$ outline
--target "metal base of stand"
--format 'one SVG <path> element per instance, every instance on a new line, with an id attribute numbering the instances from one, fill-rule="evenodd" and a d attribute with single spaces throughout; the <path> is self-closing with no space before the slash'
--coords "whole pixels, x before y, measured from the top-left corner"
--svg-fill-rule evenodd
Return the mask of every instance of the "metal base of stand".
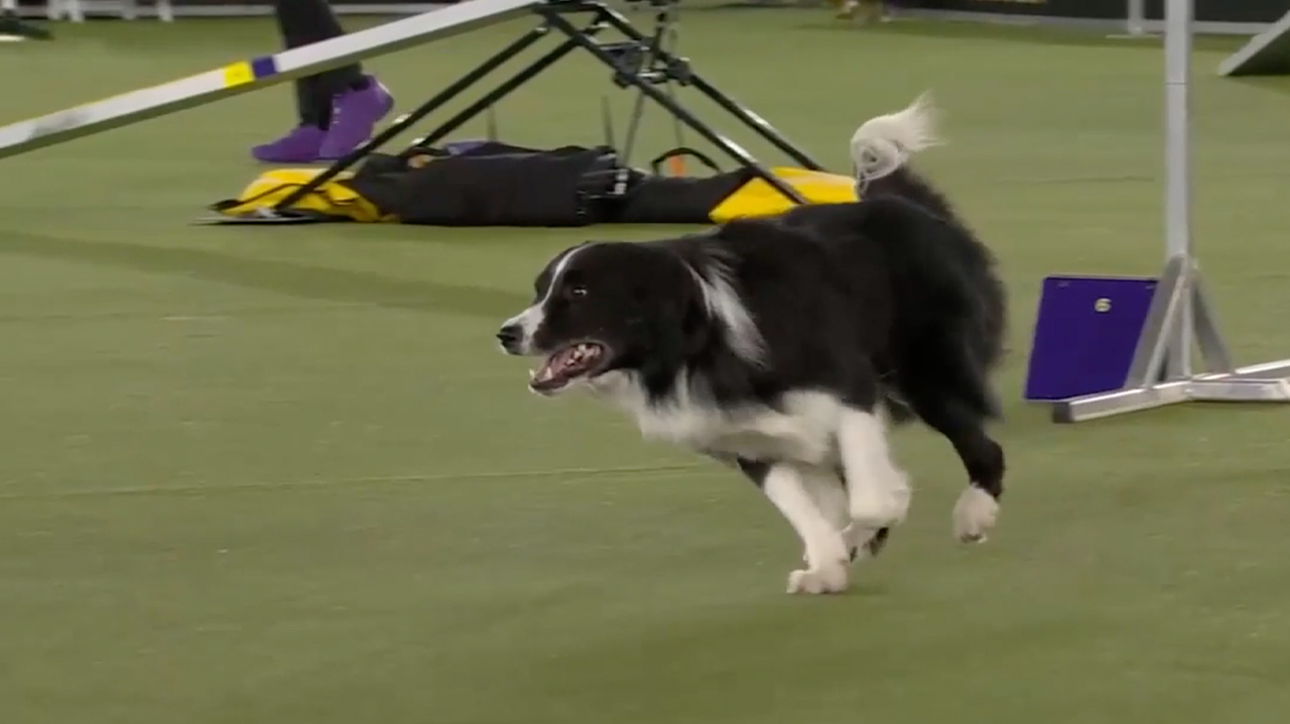
<path id="1" fill-rule="evenodd" d="M 1052 419 L 1058 423 L 1076 423 L 1189 402 L 1252 402 L 1279 403 L 1290 402 L 1290 359 L 1239 369 L 1228 375 L 1199 375 L 1191 378 L 1160 383 L 1143 387 L 1096 394 L 1062 401 L 1054 405 Z"/>
<path id="2" fill-rule="evenodd" d="M 1194 401 L 1217 402 L 1290 402 L 1290 359 L 1239 368 L 1234 367 L 1227 347 L 1220 333 L 1198 269 L 1189 257 L 1180 255 L 1169 260 L 1155 292 L 1124 388 L 1111 392 L 1099 393 L 1058 401 L 1052 407 L 1052 420 L 1058 423 L 1074 423 Z M 1196 343 L 1207 371 L 1200 374 L 1191 374 L 1187 362 L 1192 338 Z"/>
<path id="3" fill-rule="evenodd" d="M 534 11 L 542 20 L 541 24 L 395 122 L 358 149 L 339 160 L 274 206 L 276 211 L 287 215 L 294 204 L 359 162 L 422 119 L 447 104 L 482 79 L 554 31 L 565 38 L 559 44 L 415 142 L 414 148 L 434 145 L 575 50 L 583 49 L 610 68 L 614 85 L 637 90 L 740 165 L 747 168 L 795 203 L 806 203 L 798 192 L 773 174 L 742 147 L 701 120 L 659 86 L 671 84 L 692 87 L 802 167 L 817 171 L 824 168 L 760 117 L 725 94 L 693 70 L 688 61 L 659 46 L 657 40 L 664 34 L 656 30 L 652 39 L 635 28 L 625 16 L 599 2 L 561 1 L 535 6 Z M 208 219 L 208 223 L 282 223 L 271 213 L 238 218 Z M 602 42 L 595 37 L 604 29 L 611 29 L 626 37 L 626 41 Z M 674 22 L 674 13 L 659 13 L 657 22 Z M 674 0 L 655 0 L 655 6 L 669 5 Z M 588 15 L 579 26 L 572 18 Z"/>

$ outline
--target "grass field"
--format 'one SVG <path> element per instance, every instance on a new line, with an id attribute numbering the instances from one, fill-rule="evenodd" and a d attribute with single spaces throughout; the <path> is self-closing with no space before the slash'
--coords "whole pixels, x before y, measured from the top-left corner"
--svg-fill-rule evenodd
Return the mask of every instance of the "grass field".
<path id="1" fill-rule="evenodd" d="M 551 252 L 587 235 L 643 239 L 669 230 L 604 228 L 578 232 L 342 226 L 265 229 L 188 227 L 208 203 L 234 195 L 257 171 L 245 150 L 290 122 L 287 90 L 270 90 L 3 162 L 0 266 L 0 719 L 7 724 L 667 724 L 780 724 L 815 721 L 939 724 L 1282 724 L 1290 707 L 1289 410 L 1193 406 L 1062 428 L 1019 398 L 1039 280 L 1050 273 L 1154 274 L 1161 259 L 1161 55 L 1156 45 L 1003 29 L 901 23 L 871 31 L 838 26 L 822 11 L 692 13 L 682 43 L 702 71 L 829 163 L 845 169 L 845 141 L 859 120 L 902 106 L 927 86 L 938 91 L 951 143 L 920 160 L 1000 254 L 1013 294 L 1012 356 L 1003 376 L 1012 485 L 1001 527 L 987 546 L 964 550 L 951 543 L 948 514 L 962 477 L 949 445 L 921 429 L 901 432 L 896 445 L 917 481 L 913 513 L 883 558 L 861 571 L 849 595 L 825 599 L 788 598 L 782 584 L 801 553 L 789 529 L 744 481 L 677 449 L 644 444 L 627 422 L 586 401 L 541 402 L 525 392 L 525 366 L 495 352 L 495 325 L 526 301 L 532 274 Z M 1229 341 L 1245 364 L 1290 355 L 1287 173 L 1289 100 L 1282 85 L 1215 80 L 1211 72 L 1231 42 L 1197 50 L 1197 236 Z M 0 119 L 6 122 L 250 56 L 277 45 L 269 20 L 192 21 L 167 26 L 97 23 L 61 31 L 56 43 L 0 47 L 7 69 Z M 499 113 L 504 138 L 533 145 L 599 141 L 597 88 L 609 88 L 605 72 L 579 58 L 508 100 Z M 426 97 L 521 29 L 511 24 L 372 62 L 406 107 Z M 655 114 L 648 150 L 669 142 L 672 127 Z"/>

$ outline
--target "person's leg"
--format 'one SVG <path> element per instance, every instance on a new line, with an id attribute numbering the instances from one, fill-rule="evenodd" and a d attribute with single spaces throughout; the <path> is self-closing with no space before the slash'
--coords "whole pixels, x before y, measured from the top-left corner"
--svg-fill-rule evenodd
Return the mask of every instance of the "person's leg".
<path id="1" fill-rule="evenodd" d="M 295 86 L 299 122 L 296 128 L 278 141 L 254 148 L 253 155 L 264 161 L 298 163 L 343 156 L 369 138 L 377 122 L 392 109 L 393 101 L 388 92 L 375 78 L 363 74 L 361 66 L 356 63 L 297 80 Z M 326 0 L 274 0 L 275 14 L 286 48 L 296 48 L 343 35 L 344 31 Z"/>
<path id="2" fill-rule="evenodd" d="M 386 88 L 372 77 L 364 74 L 360 65 L 356 63 L 315 75 L 308 79 L 314 90 L 300 94 L 312 100 L 312 105 L 301 109 L 302 121 L 312 120 L 327 132 L 317 154 L 320 159 L 332 160 L 345 155 L 370 138 L 377 123 L 393 108 L 393 100 Z M 289 47 L 297 47 L 340 36 L 345 32 L 326 0 L 274 0 L 283 36 Z"/>
<path id="3" fill-rule="evenodd" d="M 327 0 L 274 0 L 275 16 L 286 48 L 293 49 L 344 35 L 344 31 Z M 303 88 L 297 93 L 301 101 L 300 110 L 301 121 L 328 128 L 330 124 L 331 100 L 334 96 L 353 87 L 366 84 L 360 64 L 355 63 L 301 79 L 297 84 Z"/>

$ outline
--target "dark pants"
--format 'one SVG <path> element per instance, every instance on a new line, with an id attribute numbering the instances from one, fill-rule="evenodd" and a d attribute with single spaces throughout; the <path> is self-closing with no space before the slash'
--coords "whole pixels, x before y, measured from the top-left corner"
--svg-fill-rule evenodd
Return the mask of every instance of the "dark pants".
<path id="1" fill-rule="evenodd" d="M 291 49 L 340 36 L 345 34 L 327 0 L 274 0 L 275 14 L 286 49 Z M 295 86 L 299 119 L 302 124 L 313 125 L 326 129 L 330 126 L 332 98 L 345 90 L 361 87 L 366 83 L 360 65 L 356 63 L 296 80 Z"/>

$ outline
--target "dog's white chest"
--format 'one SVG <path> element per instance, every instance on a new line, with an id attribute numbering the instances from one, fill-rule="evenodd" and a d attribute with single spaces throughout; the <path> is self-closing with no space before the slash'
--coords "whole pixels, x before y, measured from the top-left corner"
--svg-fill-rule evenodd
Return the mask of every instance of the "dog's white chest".
<path id="1" fill-rule="evenodd" d="M 673 405 L 638 408 L 633 411 L 642 434 L 647 438 L 689 446 L 706 452 L 727 454 L 762 460 L 791 460 L 813 465 L 836 463 L 836 431 L 842 408 L 835 397 L 820 393 L 794 393 L 785 397 L 781 410 L 761 407 L 726 410 L 682 400 Z"/>

